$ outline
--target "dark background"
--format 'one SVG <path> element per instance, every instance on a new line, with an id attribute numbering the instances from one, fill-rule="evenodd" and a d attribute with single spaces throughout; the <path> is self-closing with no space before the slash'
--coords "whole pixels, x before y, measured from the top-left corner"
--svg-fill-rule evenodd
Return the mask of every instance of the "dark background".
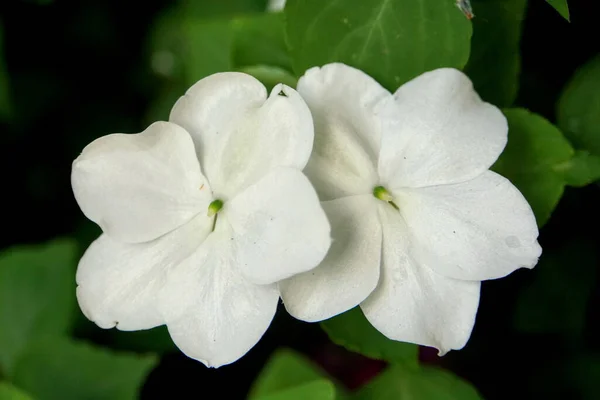
<path id="1" fill-rule="evenodd" d="M 114 132 L 138 132 L 144 129 L 145 113 L 159 92 L 159 80 L 150 72 L 148 40 L 154 21 L 172 4 L 168 0 L 136 2 L 105 0 L 39 2 L 7 0 L 0 3 L 0 21 L 4 27 L 5 53 L 15 113 L 11 122 L 0 122 L 0 161 L 2 218 L 0 248 L 22 243 L 39 243 L 58 236 L 76 236 L 84 249 L 98 231 L 84 219 L 73 198 L 69 180 L 71 162 L 86 144 L 99 136 Z M 570 302 L 577 294 L 581 245 L 594 261 L 598 258 L 600 215 L 600 188 L 597 184 L 581 189 L 568 189 L 549 223 L 541 231 L 540 241 L 546 253 L 562 253 L 560 266 L 571 271 L 572 284 L 559 277 L 549 290 L 548 301 L 535 303 L 533 313 L 557 315 L 557 328 L 546 331 L 521 329 L 514 320 L 524 292 L 535 286 L 541 272 L 519 271 L 502 280 L 485 282 L 476 327 L 467 348 L 438 359 L 433 351 L 422 350 L 422 360 L 449 368 L 473 383 L 487 399 L 528 398 L 591 398 L 597 391 L 593 382 L 600 382 L 600 304 L 598 262 L 587 260 L 584 274 L 592 294 L 582 304 Z M 111 347 L 143 351 L 156 347 L 165 352 L 160 364 L 150 375 L 141 398 L 177 397 L 201 397 L 214 392 L 225 398 L 241 398 L 271 353 L 279 346 L 289 346 L 311 356 L 349 387 L 356 387 L 381 368 L 382 363 L 371 361 L 332 345 L 318 326 L 297 322 L 280 310 L 269 332 L 251 352 L 235 364 L 212 371 L 178 353 L 166 339 L 164 331 L 128 334 L 100 331 L 81 318 L 76 335 Z M 521 90 L 516 103 L 555 121 L 555 105 L 561 90 L 576 69 L 600 51 L 600 33 L 596 0 L 570 0 L 571 24 L 563 20 L 544 0 L 530 0 L 523 33 Z M 566 328 L 561 316 L 573 314 L 568 304 L 587 310 L 578 329 Z"/>

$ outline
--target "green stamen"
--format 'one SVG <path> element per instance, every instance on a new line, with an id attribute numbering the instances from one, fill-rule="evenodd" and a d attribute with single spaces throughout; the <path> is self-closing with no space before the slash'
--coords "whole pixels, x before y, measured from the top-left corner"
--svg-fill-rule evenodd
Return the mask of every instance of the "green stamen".
<path id="1" fill-rule="evenodd" d="M 215 228 L 218 215 L 218 212 L 222 209 L 223 205 L 223 201 L 218 199 L 211 202 L 208 208 L 208 213 L 206 214 L 210 217 L 214 217 L 212 228 L 213 232 Z"/>
<path id="2" fill-rule="evenodd" d="M 381 186 L 378 186 L 373 189 L 373 195 L 378 199 L 388 203 L 397 210 L 399 211 L 399 207 L 393 202 L 393 196 L 389 193 L 385 187 Z"/>

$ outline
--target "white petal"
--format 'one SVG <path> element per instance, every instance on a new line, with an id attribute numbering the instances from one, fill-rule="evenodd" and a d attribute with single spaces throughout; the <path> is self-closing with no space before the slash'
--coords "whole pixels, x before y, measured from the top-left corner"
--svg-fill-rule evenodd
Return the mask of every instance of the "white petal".
<path id="1" fill-rule="evenodd" d="M 406 189 L 395 193 L 398 198 L 398 204 L 413 237 L 416 257 L 442 275 L 459 279 L 474 280 L 484 280 L 502 277 L 521 267 L 532 268 L 537 262 L 542 250 L 537 242 L 538 230 L 532 210 L 521 194 L 508 180 L 493 172 L 487 171 L 479 177 L 464 183 L 416 189 Z"/>
<path id="2" fill-rule="evenodd" d="M 324 320 L 351 309 L 363 301 L 376 287 L 380 273 L 381 239 L 381 226 L 377 213 L 377 201 L 372 195 L 347 197 L 322 203 L 332 225 L 333 243 L 326 257 L 320 265 L 313 270 L 280 282 L 281 295 L 287 311 L 293 316 L 302 320 L 312 322 Z"/>
<path id="3" fill-rule="evenodd" d="M 218 367 L 236 361 L 251 349 L 259 340 L 267 329 L 275 313 L 279 296 L 276 285 L 256 285 L 246 280 L 238 271 L 239 262 L 233 258 L 230 227 L 223 221 L 219 221 L 215 230 L 206 240 L 201 248 L 169 274 L 168 283 L 160 297 L 161 309 L 171 336 L 175 343 L 186 355 L 199 361 L 210 367 Z"/>
<path id="4" fill-rule="evenodd" d="M 315 141 L 314 150 L 305 172 L 315 186 L 322 201 L 352 195 L 370 193 L 378 180 L 376 168 L 381 138 L 381 124 L 377 114 L 381 105 L 392 101 L 391 94 L 370 77 L 361 71 L 343 64 L 336 63 L 310 69 L 305 74 L 298 82 L 298 90 L 310 107 L 315 125 Z"/>
<path id="5" fill-rule="evenodd" d="M 391 188 L 428 186 L 466 181 L 479 175 L 494 163 L 506 145 L 508 128 L 505 117 L 495 106 L 482 102 L 474 90 L 471 81 L 462 73 L 453 69 L 439 69 L 421 75 L 399 88 L 395 94 L 396 106 L 390 109 L 391 115 L 383 120 L 385 125 L 379 162 L 379 172 L 384 186 Z"/>
<path id="6" fill-rule="evenodd" d="M 104 233 L 89 247 L 80 261 L 77 272 L 77 297 L 81 308 L 86 317 L 102 328 L 116 327 L 122 330 L 148 329 L 163 324 L 164 320 L 157 311 L 156 297 L 164 284 L 167 272 L 192 253 L 200 244 L 208 234 L 212 225 L 212 220 L 202 213 L 183 226 L 151 242 L 136 244 L 128 244 L 116 241 Z"/>
<path id="7" fill-rule="evenodd" d="M 299 171 L 287 168 L 278 168 L 225 204 L 223 215 L 233 227 L 233 235 L 231 239 L 235 256 L 239 261 L 239 268 L 250 281 L 259 284 L 273 283 L 299 273 L 307 271 L 317 266 L 324 258 L 331 243 L 329 223 L 316 194 L 308 179 Z"/>
<path id="8" fill-rule="evenodd" d="M 456 280 L 438 275 L 425 265 L 418 263 L 410 253 L 411 245 L 406 226 L 399 213 L 387 205 L 383 205 L 381 210 L 383 229 L 382 270 L 379 285 L 361 306 L 366 317 L 374 327 L 390 339 L 438 348 L 441 355 L 452 349 L 460 349 L 465 345 L 472 331 L 479 302 L 480 283 Z"/>
<path id="9" fill-rule="evenodd" d="M 152 240 L 174 229 L 188 221 L 201 210 L 206 210 L 210 200 L 210 189 L 200 169 L 191 138 L 185 130 L 175 124 L 157 121 L 140 134 L 114 134 L 99 138 L 86 147 L 73 164 L 71 179 L 76 200 L 86 216 L 100 226 L 103 231 L 115 239 L 132 243 Z"/>
<path id="10" fill-rule="evenodd" d="M 219 197 L 228 198 L 258 180 L 270 169 L 280 166 L 303 169 L 307 162 L 312 148 L 314 138 L 312 119 L 309 109 L 296 91 L 284 85 L 276 85 L 268 98 L 264 87 L 257 79 L 242 73 L 229 72 L 215 74 L 201 80 L 189 89 L 185 95 L 179 99 L 171 111 L 170 120 L 186 128 L 191 134 L 195 142 L 201 164 L 212 187 Z"/>

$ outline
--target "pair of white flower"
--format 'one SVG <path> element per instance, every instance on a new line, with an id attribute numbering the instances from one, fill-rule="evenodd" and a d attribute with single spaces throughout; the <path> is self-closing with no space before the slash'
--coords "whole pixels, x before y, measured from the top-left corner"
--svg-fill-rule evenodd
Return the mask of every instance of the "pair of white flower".
<path id="1" fill-rule="evenodd" d="M 488 170 L 502 151 L 507 141 L 507 123 L 500 110 L 480 100 L 467 77 L 453 69 L 439 69 L 422 75 L 404 85 L 393 95 L 366 74 L 341 63 L 308 70 L 298 83 L 298 91 L 278 84 L 268 97 L 264 86 L 251 76 L 239 73 L 217 73 L 198 82 L 174 105 L 169 122 L 157 122 L 139 134 L 116 134 L 103 137 L 87 146 L 73 164 L 72 183 L 76 199 L 86 216 L 100 225 L 103 233 L 84 254 L 77 271 L 77 296 L 83 313 L 100 327 L 139 330 L 166 324 L 175 343 L 187 355 L 213 368 L 233 362 L 254 346 L 269 326 L 281 295 L 288 313 L 304 321 L 321 321 L 360 305 L 367 319 L 388 338 L 436 347 L 441 353 L 464 346 L 472 329 L 479 300 L 480 281 L 505 276 L 520 267 L 534 267 L 540 254 L 536 222 L 527 201 L 506 179 Z"/>

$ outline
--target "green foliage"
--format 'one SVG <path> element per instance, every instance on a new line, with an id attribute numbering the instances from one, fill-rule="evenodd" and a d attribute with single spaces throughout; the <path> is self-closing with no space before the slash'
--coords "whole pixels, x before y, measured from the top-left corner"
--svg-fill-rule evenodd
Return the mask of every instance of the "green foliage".
<path id="1" fill-rule="evenodd" d="M 564 90 L 558 102 L 558 125 L 573 144 L 577 148 L 589 151 L 593 155 L 600 156 L 600 56 L 597 56 L 587 63 L 576 72 Z"/>
<path id="2" fill-rule="evenodd" d="M 415 399 L 422 400 L 478 400 L 482 398 L 470 384 L 448 372 L 437 368 L 426 367 L 412 368 L 399 364 L 390 367 L 359 391 L 355 398 L 359 400 L 411 400 Z"/>
<path id="3" fill-rule="evenodd" d="M 523 109 L 506 109 L 505 114 L 509 123 L 508 145 L 494 166 L 494 170 L 511 180 L 519 189 L 528 201 L 534 211 L 539 226 L 544 225 L 561 198 L 565 185 L 581 186 L 592 182 L 600 177 L 600 166 L 593 157 L 575 151 L 558 128 L 542 117 Z"/>
<path id="4" fill-rule="evenodd" d="M 154 356 L 141 356 L 116 353 L 64 338 L 38 341 L 27 348 L 15 365 L 13 380 L 17 386 L 24 389 L 40 400 L 69 400 L 94 399 L 128 400 L 136 397 L 137 392 L 147 375 L 158 361 Z"/>
<path id="5" fill-rule="evenodd" d="M 374 328 L 363 315 L 359 306 L 355 308 L 321 323 L 322 327 L 333 342 L 346 348 L 352 351 L 360 353 L 371 358 L 384 360 L 394 363 L 405 363 L 411 365 L 418 363 L 418 345 L 390 340 Z"/>
<path id="6" fill-rule="evenodd" d="M 10 384 L 6 382 L 0 382 L 0 400 L 31 400 L 32 398 L 24 392 Z"/>
<path id="7" fill-rule="evenodd" d="M 557 333 L 574 340 L 580 340 L 585 325 L 586 317 L 586 305 L 594 289 L 597 276 L 596 268 L 600 260 L 594 244 L 577 241 L 573 241 L 556 250 L 551 249 L 543 255 L 541 260 L 534 270 L 535 278 L 530 287 L 526 288 L 520 295 L 515 315 L 515 325 L 520 331 L 539 334 L 546 333 Z"/>
<path id="8" fill-rule="evenodd" d="M 475 17 L 473 21 L 473 35 L 471 45 L 471 53 L 465 71 L 474 83 L 474 87 L 483 99 L 500 107 L 509 107 L 514 101 L 519 87 L 520 59 L 519 47 L 523 22 L 527 0 L 472 0 Z"/>
<path id="9" fill-rule="evenodd" d="M 546 0 L 560 15 L 568 21 L 570 22 L 570 14 L 568 6 L 567 0 Z"/>
<path id="10" fill-rule="evenodd" d="M 302 75 L 308 68 L 334 62 L 342 62 L 361 69 L 390 90 L 394 90 L 407 81 L 426 71 L 441 67 L 463 68 L 469 56 L 471 30 L 471 24 L 452 1 L 428 0 L 289 0 L 285 9 L 287 20 L 287 36 L 289 41 L 294 69 L 297 75 Z"/>
<path id="11" fill-rule="evenodd" d="M 257 400 L 293 389 L 302 387 L 307 384 L 321 382 L 310 389 L 301 389 L 304 390 L 314 390 L 320 393 L 325 393 L 323 381 L 324 375 L 316 366 L 302 356 L 290 350 L 282 349 L 274 354 L 262 371 L 260 375 L 253 385 L 249 399 Z"/>
<path id="12" fill-rule="evenodd" d="M 335 387 L 330 381 L 323 379 L 311 382 L 270 394 L 269 394 L 255 398 L 258 400 L 303 400 L 307 399 L 316 400 L 335 400 Z"/>
<path id="13" fill-rule="evenodd" d="M 60 239 L 44 245 L 12 247 L 0 254 L 0 369 L 5 373 L 10 374 L 16 358 L 30 340 L 40 337 L 55 337 L 68 333 L 72 326 L 75 303 L 75 278 L 74 278 L 77 248 L 73 241 Z"/>

